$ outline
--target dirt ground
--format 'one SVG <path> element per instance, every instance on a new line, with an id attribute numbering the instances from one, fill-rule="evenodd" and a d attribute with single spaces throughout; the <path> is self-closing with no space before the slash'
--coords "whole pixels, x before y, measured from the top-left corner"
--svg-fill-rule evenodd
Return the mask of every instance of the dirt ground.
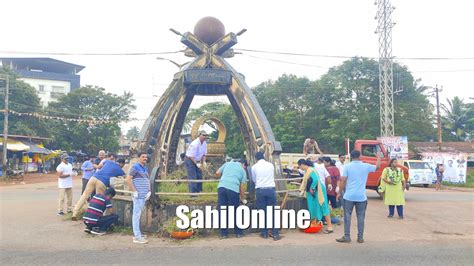
<path id="1" fill-rule="evenodd" d="M 10 185 L 0 187 L 1 221 L 0 249 L 35 249 L 55 251 L 64 250 L 100 249 L 107 250 L 178 246 L 215 247 L 229 246 L 290 245 L 316 245 L 333 244 L 336 238 L 343 235 L 343 225 L 335 226 L 335 234 L 305 234 L 295 230 L 283 230 L 282 234 L 284 238 L 280 241 L 276 242 L 259 238 L 257 234 L 249 234 L 239 240 L 231 236 L 228 240 L 220 240 L 216 237 L 210 237 L 194 239 L 179 242 L 149 234 L 150 243 L 142 247 L 132 243 L 132 236 L 129 232 L 124 234 L 116 233 L 99 237 L 90 235 L 83 232 L 83 225 L 81 221 L 76 222 L 68 221 L 63 217 L 56 216 L 57 194 L 57 187 L 56 182 L 40 182 L 40 180 L 56 179 L 51 174 L 37 177 L 26 177 L 24 185 Z M 374 243 L 386 241 L 439 241 L 445 245 L 453 240 L 474 241 L 474 192 L 444 190 L 436 193 L 433 189 L 419 188 L 412 188 L 407 194 L 407 201 L 404 220 L 386 218 L 387 208 L 373 191 L 368 191 L 369 199 L 366 221 L 366 241 Z M 80 190 L 80 178 L 76 177 L 74 183 L 74 202 L 78 199 Z M 353 214 L 352 231 L 354 239 L 356 232 L 356 222 Z"/>
<path id="2" fill-rule="evenodd" d="M 30 173 L 28 173 L 23 175 L 23 178 L 20 177 L 16 178 L 12 178 L 8 180 L 1 180 L 0 183 L 0 187 L 3 186 L 23 185 L 28 184 L 35 184 L 40 183 L 53 182 L 57 180 L 57 174 Z"/>

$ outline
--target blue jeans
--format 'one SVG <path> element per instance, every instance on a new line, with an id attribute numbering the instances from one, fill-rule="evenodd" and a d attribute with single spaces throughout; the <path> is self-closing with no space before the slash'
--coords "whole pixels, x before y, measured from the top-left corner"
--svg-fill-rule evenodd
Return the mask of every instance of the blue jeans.
<path id="1" fill-rule="evenodd" d="M 396 208 L 397 208 L 397 212 L 399 217 L 403 217 L 403 205 L 397 205 Z M 394 216 L 394 212 L 395 206 L 393 205 L 389 205 L 389 214 L 390 216 Z"/>
<path id="2" fill-rule="evenodd" d="M 275 206 L 277 203 L 276 195 L 276 191 L 275 188 L 257 188 L 256 193 L 256 203 L 257 209 L 263 209 L 265 213 L 265 223 L 266 221 L 266 215 L 267 217 L 266 208 L 268 206 Z M 268 235 L 268 230 L 272 228 L 272 233 L 273 237 L 275 237 L 279 235 L 279 230 L 275 228 L 266 227 L 263 229 L 261 229 L 261 235 L 265 236 L 266 238 Z M 274 225 L 275 221 L 273 221 Z"/>
<path id="3" fill-rule="evenodd" d="M 145 205 L 145 198 L 133 198 L 133 209 L 132 222 L 132 226 L 135 239 L 136 238 L 140 238 L 142 237 L 140 229 L 140 221 L 141 213 Z"/>
<path id="4" fill-rule="evenodd" d="M 234 206 L 234 218 L 237 218 L 236 217 L 236 210 L 239 205 L 240 201 L 240 194 L 234 191 L 221 187 L 219 188 L 218 189 L 218 205 L 219 209 L 223 206 Z M 236 235 L 241 235 L 243 231 L 243 230 L 238 228 L 234 219 L 234 231 Z M 227 236 L 228 234 L 228 229 L 226 228 L 221 228 L 221 236 Z M 227 219 L 227 224 L 230 224 L 229 223 L 228 216 Z"/>
<path id="5" fill-rule="evenodd" d="M 119 218 L 120 217 L 116 214 L 109 214 L 111 215 L 107 215 L 100 217 L 96 224 L 90 224 L 86 223 L 84 224 L 88 227 L 87 228 L 91 229 L 95 227 L 98 227 L 100 231 L 107 231 L 111 225 L 117 222 Z"/>
<path id="6" fill-rule="evenodd" d="M 365 214 L 367 206 L 367 201 L 359 202 L 358 202 L 346 200 L 343 201 L 344 207 L 344 234 L 346 239 L 351 239 L 350 236 L 351 217 L 354 206 L 355 206 L 357 218 L 358 236 L 358 238 L 363 239 L 364 230 Z"/>
<path id="7" fill-rule="evenodd" d="M 188 176 L 188 179 L 195 180 L 202 180 L 202 174 L 201 170 L 197 167 L 197 165 L 193 163 L 190 159 L 186 158 L 185 160 L 185 164 Z M 188 184 L 189 192 L 194 193 L 198 193 L 202 191 L 202 183 L 198 183 L 190 182 Z"/>

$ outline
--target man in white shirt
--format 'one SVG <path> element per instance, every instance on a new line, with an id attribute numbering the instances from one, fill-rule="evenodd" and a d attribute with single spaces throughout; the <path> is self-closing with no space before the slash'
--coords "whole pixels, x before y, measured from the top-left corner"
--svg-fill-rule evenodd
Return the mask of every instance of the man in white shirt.
<path id="1" fill-rule="evenodd" d="M 66 194 L 67 200 L 67 211 L 68 213 L 72 212 L 72 185 L 73 187 L 72 178 L 73 174 L 72 165 L 68 161 L 68 154 L 62 154 L 61 157 L 61 163 L 57 166 L 56 170 L 58 174 L 59 201 L 58 204 L 58 211 L 57 215 L 60 216 L 64 215 L 63 206 L 64 208 L 64 199 Z"/>
<path id="2" fill-rule="evenodd" d="M 336 162 L 335 165 L 338 169 L 341 175 L 344 171 L 345 155 L 346 154 L 339 154 L 339 161 Z"/>
<path id="3" fill-rule="evenodd" d="M 253 165 L 251 172 L 252 172 L 252 178 L 255 184 L 256 192 L 256 203 L 257 209 L 264 210 L 265 214 L 265 220 L 266 222 L 267 210 L 267 206 L 275 206 L 277 203 L 277 199 L 275 187 L 274 174 L 275 169 L 273 164 L 264 160 L 264 154 L 261 152 L 257 152 L 255 156 L 257 161 L 257 163 Z M 273 238 L 276 241 L 281 239 L 281 236 L 279 234 L 279 229 L 266 226 L 261 231 L 260 236 L 265 239 L 268 238 L 268 230 L 271 229 Z"/>
<path id="4" fill-rule="evenodd" d="M 206 168 L 206 163 L 207 145 L 206 141 L 208 137 L 208 135 L 205 131 L 201 131 L 196 139 L 191 142 L 186 152 L 185 164 L 189 180 L 202 180 L 202 173 L 201 169 Z M 189 192 L 194 193 L 198 193 L 202 191 L 202 183 L 189 182 L 188 184 Z"/>
<path id="5" fill-rule="evenodd" d="M 331 189 L 330 187 L 329 190 L 332 190 L 331 179 L 329 172 L 328 172 L 323 163 L 323 161 L 320 157 L 315 163 L 314 161 L 314 168 L 317 172 L 318 174 L 322 185 L 325 186 L 327 180 L 329 185 L 331 185 Z"/>

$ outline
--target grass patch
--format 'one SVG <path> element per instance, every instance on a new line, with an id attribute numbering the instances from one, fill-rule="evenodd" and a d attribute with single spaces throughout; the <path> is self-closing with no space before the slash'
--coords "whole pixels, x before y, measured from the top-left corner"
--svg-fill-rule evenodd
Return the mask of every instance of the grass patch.
<path id="1" fill-rule="evenodd" d="M 466 183 L 457 184 L 453 183 L 443 182 L 443 185 L 451 187 L 463 187 L 474 188 L 474 170 L 468 170 L 467 173 L 466 179 Z"/>
<path id="2" fill-rule="evenodd" d="M 116 226 L 114 225 L 111 231 L 111 232 L 116 233 L 118 233 L 124 235 L 133 235 L 133 231 L 132 227 Z"/>

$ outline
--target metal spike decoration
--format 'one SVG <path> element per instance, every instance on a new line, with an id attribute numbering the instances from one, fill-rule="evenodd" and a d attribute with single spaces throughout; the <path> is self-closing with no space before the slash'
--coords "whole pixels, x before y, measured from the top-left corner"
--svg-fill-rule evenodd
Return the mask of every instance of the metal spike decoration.
<path id="1" fill-rule="evenodd" d="M 187 112 L 195 95 L 204 95 L 208 96 L 223 95 L 227 96 L 237 116 L 243 136 L 247 159 L 254 163 L 254 156 L 257 151 L 264 151 L 267 160 L 274 164 L 276 177 L 282 177 L 282 171 L 280 159 L 281 147 L 280 143 L 275 140 L 271 127 L 257 100 L 244 80 L 244 76 L 236 71 L 224 58 L 233 55 L 232 47 L 237 43 L 237 34 L 229 33 L 222 37 L 212 44 L 205 43 L 192 33 L 188 32 L 182 34 L 177 31 L 171 30 L 181 37 L 181 42 L 188 47 L 186 55 L 194 57 L 192 61 L 175 74 L 172 82 L 157 103 L 141 130 L 141 148 L 151 156 L 150 169 L 159 168 L 160 177 L 163 177 L 175 168 L 177 146 Z M 282 181 L 278 187 L 285 187 Z"/>

